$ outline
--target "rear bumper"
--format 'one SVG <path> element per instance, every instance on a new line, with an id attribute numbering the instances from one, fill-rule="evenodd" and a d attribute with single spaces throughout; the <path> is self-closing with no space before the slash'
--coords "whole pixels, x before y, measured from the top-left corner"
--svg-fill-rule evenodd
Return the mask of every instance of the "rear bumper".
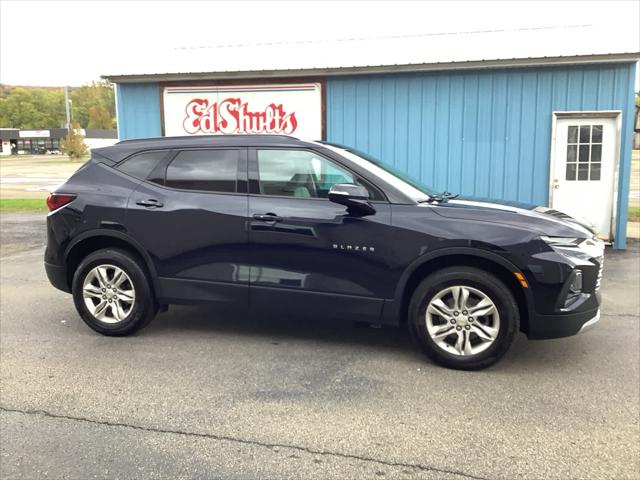
<path id="1" fill-rule="evenodd" d="M 567 337 L 586 331 L 595 325 L 600 320 L 600 308 L 577 313 L 567 313 L 556 315 L 536 315 L 534 321 L 530 323 L 530 327 L 527 335 L 529 339 L 547 339 Z"/>
<path id="2" fill-rule="evenodd" d="M 71 294 L 71 290 L 67 280 L 67 273 L 65 267 L 45 262 L 44 264 L 46 273 L 49 280 L 52 285 L 58 289 Z"/>

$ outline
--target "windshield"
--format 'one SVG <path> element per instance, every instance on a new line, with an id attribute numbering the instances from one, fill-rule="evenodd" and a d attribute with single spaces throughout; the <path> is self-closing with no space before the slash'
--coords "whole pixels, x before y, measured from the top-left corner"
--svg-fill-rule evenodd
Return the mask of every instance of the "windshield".
<path id="1" fill-rule="evenodd" d="M 388 183 L 417 201 L 422 201 L 427 200 L 436 193 L 432 188 L 415 179 L 410 177 L 405 173 L 384 163 L 376 158 L 352 148 L 323 143 L 324 146 L 333 150 L 347 158 L 362 167 L 365 168 Z"/>

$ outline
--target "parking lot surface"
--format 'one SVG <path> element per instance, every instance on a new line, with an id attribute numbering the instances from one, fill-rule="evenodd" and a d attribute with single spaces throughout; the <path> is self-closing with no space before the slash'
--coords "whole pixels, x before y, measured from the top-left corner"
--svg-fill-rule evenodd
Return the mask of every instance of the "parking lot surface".
<path id="1" fill-rule="evenodd" d="M 63 155 L 36 155 L 12 156 L 0 157 L 0 198 L 43 198 L 58 185 L 62 183 L 82 165 L 83 161 L 72 161 Z"/>
<path id="2" fill-rule="evenodd" d="M 630 243 L 629 251 L 607 251 L 603 289 L 604 304 L 601 322 L 591 331 L 572 338 L 533 343 L 520 336 L 507 356 L 498 365 L 481 372 L 451 371 L 432 364 L 412 345 L 405 330 L 392 328 L 373 329 L 346 322 L 309 323 L 298 316 L 265 322 L 258 318 L 231 318 L 207 308 L 172 307 L 137 335 L 123 339 L 99 336 L 84 325 L 74 310 L 71 297 L 50 287 L 43 270 L 44 215 L 4 214 L 1 219 L 0 356 L 0 478 L 387 478 L 498 479 L 638 478 L 640 474 L 640 350 L 639 243 Z"/>

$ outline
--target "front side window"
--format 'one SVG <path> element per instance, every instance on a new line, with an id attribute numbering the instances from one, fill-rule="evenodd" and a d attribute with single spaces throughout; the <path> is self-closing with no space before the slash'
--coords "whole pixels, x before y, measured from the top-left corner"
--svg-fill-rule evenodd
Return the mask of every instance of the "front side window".
<path id="1" fill-rule="evenodd" d="M 238 161 L 239 163 L 239 150 L 215 150 L 189 150 L 181 151 L 171 162 L 167 167 L 165 185 L 169 187 L 181 189 L 229 193 L 236 192 Z"/>
<path id="2" fill-rule="evenodd" d="M 361 184 L 361 181 L 348 171 L 325 158 L 313 152 L 304 150 L 270 150 L 258 150 L 257 154 L 258 166 L 259 188 L 261 194 L 302 198 L 327 198 L 331 186 L 335 184 Z M 371 198 L 377 200 L 380 195 L 365 184 L 370 193 Z"/>

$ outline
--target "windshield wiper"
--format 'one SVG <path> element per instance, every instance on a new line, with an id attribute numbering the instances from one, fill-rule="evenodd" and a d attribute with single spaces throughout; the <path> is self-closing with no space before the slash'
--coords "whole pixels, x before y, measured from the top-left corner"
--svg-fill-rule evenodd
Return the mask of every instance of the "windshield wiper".
<path id="1" fill-rule="evenodd" d="M 445 191 L 440 194 L 429 195 L 429 198 L 423 200 L 419 200 L 418 203 L 426 203 L 441 202 L 445 202 L 451 199 L 457 198 L 460 194 L 453 194 Z"/>

